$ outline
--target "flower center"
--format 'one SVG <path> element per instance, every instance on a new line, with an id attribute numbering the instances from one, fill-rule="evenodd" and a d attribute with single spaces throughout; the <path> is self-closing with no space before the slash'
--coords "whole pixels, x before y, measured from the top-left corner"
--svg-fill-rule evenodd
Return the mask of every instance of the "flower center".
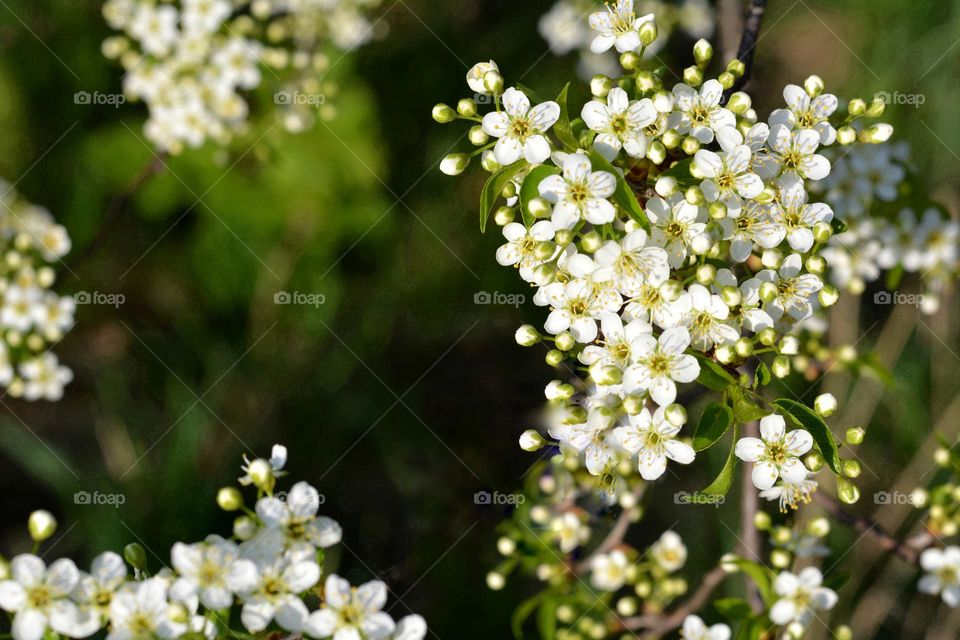
<path id="1" fill-rule="evenodd" d="M 524 141 L 527 137 L 533 133 L 533 128 L 529 121 L 524 116 L 513 119 L 510 128 L 510 134 L 521 141 Z"/>
<path id="2" fill-rule="evenodd" d="M 788 456 L 786 449 L 782 443 L 773 443 L 767 445 L 767 459 L 776 465 L 782 465 L 787 460 Z"/>
<path id="3" fill-rule="evenodd" d="M 587 186 L 581 183 L 577 183 L 570 186 L 568 194 L 568 198 L 579 205 L 588 199 L 589 193 Z"/>
<path id="4" fill-rule="evenodd" d="M 52 598 L 49 589 L 45 586 L 38 586 L 28 591 L 27 603 L 28 601 L 29 608 L 34 609 L 44 610 L 50 605 Z"/>
<path id="5" fill-rule="evenodd" d="M 717 177 L 717 184 L 720 190 L 727 190 L 731 189 L 735 186 L 736 182 L 735 176 L 729 171 L 724 171 Z"/>
<path id="6" fill-rule="evenodd" d="M 665 376 L 669 374 L 670 368 L 670 358 L 661 354 L 655 354 L 647 360 L 647 366 L 654 375 L 659 376 Z"/>
<path id="7" fill-rule="evenodd" d="M 588 308 L 587 302 L 582 298 L 578 297 L 570 300 L 568 308 L 571 314 L 577 316 L 582 316 L 587 312 Z"/>
<path id="8" fill-rule="evenodd" d="M 690 114 L 690 118 L 694 123 L 701 124 L 708 122 L 710 114 L 710 110 L 706 107 L 698 104 L 691 109 Z"/>
<path id="9" fill-rule="evenodd" d="M 619 136 L 625 133 L 629 130 L 629 124 L 626 118 L 623 114 L 619 114 L 612 117 L 610 121 L 610 128 L 613 133 Z"/>

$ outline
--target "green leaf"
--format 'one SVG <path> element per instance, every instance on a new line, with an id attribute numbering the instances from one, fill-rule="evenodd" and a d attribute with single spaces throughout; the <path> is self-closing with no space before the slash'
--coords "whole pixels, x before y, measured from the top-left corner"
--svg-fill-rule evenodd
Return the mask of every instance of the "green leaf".
<path id="1" fill-rule="evenodd" d="M 521 640 L 524 636 L 523 631 L 523 623 L 537 610 L 542 600 L 547 596 L 547 590 L 523 601 L 514 611 L 511 618 L 511 626 L 514 635 L 517 640 Z"/>
<path id="2" fill-rule="evenodd" d="M 888 291 L 896 290 L 901 282 L 905 274 L 905 270 L 902 264 L 898 264 L 892 269 L 887 272 L 885 280 L 885 284 Z"/>
<path id="3" fill-rule="evenodd" d="M 694 354 L 700 365 L 700 374 L 697 379 L 697 381 L 710 389 L 717 391 L 724 391 L 737 384 L 736 379 L 720 365 L 712 360 L 704 356 Z"/>
<path id="4" fill-rule="evenodd" d="M 481 193 L 480 226 L 481 234 L 485 231 L 487 220 L 505 186 L 524 169 L 529 165 L 524 161 L 518 161 L 502 169 L 490 176 L 483 188 Z"/>
<path id="5" fill-rule="evenodd" d="M 562 144 L 571 152 L 576 151 L 580 146 L 578 141 L 573 132 L 572 126 L 569 118 L 567 106 L 568 92 L 571 83 L 567 83 L 562 90 L 556 100 L 560 108 L 560 115 L 558 120 L 553 127 L 553 131 Z"/>
<path id="6" fill-rule="evenodd" d="M 840 475 L 840 460 L 837 443 L 831 431 L 821 417 L 804 404 L 785 398 L 777 399 L 773 404 L 782 409 L 793 422 L 810 433 L 816 442 L 828 465 L 836 474 Z"/>
<path id="7" fill-rule="evenodd" d="M 767 630 L 773 626 L 765 617 L 758 617 L 743 623 L 737 633 L 736 640 L 759 640 L 765 636 Z"/>
<path id="8" fill-rule="evenodd" d="M 714 601 L 713 606 L 724 617 L 736 620 L 746 620 L 752 616 L 752 610 L 749 604 L 743 598 L 722 598 Z"/>
<path id="9" fill-rule="evenodd" d="M 674 165 L 660 175 L 671 177 L 675 179 L 681 187 L 685 188 L 699 184 L 700 180 L 694 177 L 691 172 L 693 158 L 686 158 L 675 163 Z"/>
<path id="10" fill-rule="evenodd" d="M 555 598 L 547 598 L 540 607 L 537 613 L 537 625 L 540 636 L 543 640 L 554 640 L 556 635 L 557 622 L 556 611 L 558 604 Z"/>
<path id="11" fill-rule="evenodd" d="M 831 228 L 834 234 L 839 234 L 844 233 L 847 229 L 847 225 L 843 221 L 836 217 L 833 217 L 830 223 Z"/>
<path id="12" fill-rule="evenodd" d="M 762 360 L 758 365 L 755 374 L 755 380 L 754 389 L 758 386 L 765 386 L 769 384 L 772 379 L 770 369 Z"/>
<path id="13" fill-rule="evenodd" d="M 721 438 L 733 424 L 733 412 L 727 404 L 718 402 L 711 402 L 704 410 L 694 434 L 693 447 L 697 452 L 708 448 Z"/>
<path id="14" fill-rule="evenodd" d="M 772 571 L 759 563 L 738 557 L 734 559 L 724 560 L 724 564 L 732 564 L 740 571 L 747 575 L 753 581 L 765 602 L 772 604 L 773 595 L 772 584 L 775 577 Z"/>
<path id="15" fill-rule="evenodd" d="M 539 196 L 539 185 L 545 177 L 559 173 L 560 169 L 553 165 L 540 165 L 530 170 L 530 171 L 524 179 L 520 191 L 520 201 L 521 211 L 524 221 L 528 227 L 533 224 L 534 220 L 528 214 L 525 206 L 530 200 Z"/>
<path id="16" fill-rule="evenodd" d="M 611 199 L 626 212 L 629 217 L 641 225 L 643 229 L 650 231 L 650 224 L 645 212 L 638 202 L 636 195 L 619 170 L 596 151 L 590 151 L 590 157 L 593 170 L 605 171 L 614 175 L 617 181 L 617 188 Z"/>
<path id="17" fill-rule="evenodd" d="M 700 493 L 710 495 L 725 496 L 730 488 L 736 464 L 736 459 L 734 454 L 735 446 L 737 439 L 738 429 L 735 428 L 729 453 L 723 467 L 718 475 L 710 485 L 703 489 Z"/>
<path id="18" fill-rule="evenodd" d="M 757 420 L 771 413 L 752 400 L 739 393 L 734 404 L 734 413 L 737 423 L 741 424 Z"/>

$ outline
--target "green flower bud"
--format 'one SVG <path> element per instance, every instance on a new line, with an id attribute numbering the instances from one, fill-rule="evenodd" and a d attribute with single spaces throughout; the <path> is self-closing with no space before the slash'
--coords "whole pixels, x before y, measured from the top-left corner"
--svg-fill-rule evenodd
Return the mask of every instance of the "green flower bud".
<path id="1" fill-rule="evenodd" d="M 757 334 L 760 341 L 764 346 L 771 346 L 776 343 L 778 336 L 776 330 L 771 327 L 769 327 L 762 330 Z"/>
<path id="2" fill-rule="evenodd" d="M 742 301 L 742 294 L 739 288 L 735 286 L 729 285 L 721 288 L 720 296 L 727 307 L 733 308 L 739 306 Z"/>
<path id="3" fill-rule="evenodd" d="M 497 540 L 497 549 L 500 554 L 506 556 L 512 555 L 516 549 L 516 542 L 511 538 L 504 536 Z"/>
<path id="4" fill-rule="evenodd" d="M 563 331 L 555 337 L 555 346 L 562 351 L 570 351 L 576 344 L 575 339 L 569 331 Z"/>
<path id="5" fill-rule="evenodd" d="M 658 36 L 658 29 L 656 23 L 652 20 L 647 20 L 641 24 L 638 31 L 640 39 L 644 46 L 648 46 L 654 42 Z"/>
<path id="6" fill-rule="evenodd" d="M 704 67 L 711 61 L 713 54 L 713 49 L 710 43 L 704 39 L 700 39 L 694 44 L 693 51 L 694 58 L 699 67 Z"/>
<path id="7" fill-rule="evenodd" d="M 709 264 L 703 264 L 696 269 L 696 278 L 699 283 L 705 285 L 711 285 L 715 279 L 717 271 L 713 265 Z"/>
<path id="8" fill-rule="evenodd" d="M 494 213 L 494 222 L 499 226 L 504 226 L 514 221 L 516 214 L 514 207 L 504 206 L 500 206 Z"/>
<path id="9" fill-rule="evenodd" d="M 661 140 L 667 149 L 674 149 L 681 145 L 684 139 L 685 138 L 674 129 L 670 129 L 661 136 Z"/>
<path id="10" fill-rule="evenodd" d="M 862 116 L 865 112 L 867 107 L 865 101 L 861 99 L 857 98 L 849 101 L 847 109 L 850 115 L 857 117 Z"/>
<path id="11" fill-rule="evenodd" d="M 468 133 L 468 140 L 475 146 L 482 146 L 489 141 L 489 136 L 483 129 L 481 125 L 476 125 L 471 127 Z"/>
<path id="12" fill-rule="evenodd" d="M 859 499 L 861 494 L 859 488 L 842 476 L 837 476 L 837 494 L 841 501 L 847 504 L 855 504 Z"/>
<path id="13" fill-rule="evenodd" d="M 736 82 L 737 77 L 729 72 L 722 72 L 717 78 L 718 81 L 725 90 L 731 89 Z"/>
<path id="14" fill-rule="evenodd" d="M 596 97 L 605 97 L 614 86 L 612 79 L 607 76 L 599 74 L 591 78 L 590 85 L 591 94 Z"/>
<path id="15" fill-rule="evenodd" d="M 515 334 L 515 341 L 521 346 L 529 347 L 541 342 L 541 336 L 535 327 L 529 324 L 525 324 L 518 328 Z"/>
<path id="16" fill-rule="evenodd" d="M 654 90 L 659 84 L 658 80 L 652 72 L 648 71 L 641 71 L 636 76 L 635 82 L 637 90 L 641 92 L 646 92 Z"/>
<path id="17" fill-rule="evenodd" d="M 732 364 L 736 359 L 736 352 L 728 345 L 720 345 L 715 350 L 715 354 L 719 362 L 723 364 Z"/>
<path id="18" fill-rule="evenodd" d="M 664 412 L 664 416 L 670 424 L 676 427 L 684 425 L 687 421 L 687 413 L 685 407 L 677 403 L 672 404 L 667 406 Z"/>
<path id="19" fill-rule="evenodd" d="M 462 98 L 457 105 L 457 113 L 465 117 L 471 117 L 476 115 L 477 111 L 477 105 L 474 99 L 470 98 Z"/>
<path id="20" fill-rule="evenodd" d="M 703 72 L 698 66 L 689 66 L 683 70 L 683 78 L 684 82 L 692 87 L 699 87 L 703 82 Z"/>
<path id="21" fill-rule="evenodd" d="M 603 245 L 603 240 L 599 233 L 595 231 L 590 231 L 582 236 L 581 241 L 581 246 L 585 253 L 594 253 Z"/>
<path id="22" fill-rule="evenodd" d="M 435 121 L 442 124 L 448 123 L 456 119 L 456 112 L 448 105 L 443 103 L 439 103 L 432 108 L 432 116 Z"/>
<path id="23" fill-rule="evenodd" d="M 485 73 L 483 77 L 483 84 L 485 89 L 489 92 L 496 95 L 502 94 L 504 87 L 504 80 L 500 73 L 491 69 Z"/>
<path id="24" fill-rule="evenodd" d="M 857 140 L 857 132 L 852 126 L 845 126 L 838 129 L 837 134 L 837 142 L 844 146 L 852 144 Z"/>
<path id="25" fill-rule="evenodd" d="M 646 152 L 646 158 L 656 165 L 662 164 L 666 158 L 666 147 L 661 141 L 653 141 L 648 146 Z"/>
<path id="26" fill-rule="evenodd" d="M 737 355 L 741 358 L 747 358 L 753 355 L 754 350 L 752 342 L 749 338 L 741 337 L 734 344 L 734 348 Z"/>
<path id="27" fill-rule="evenodd" d="M 851 445 L 858 445 L 863 442 L 865 435 L 865 431 L 863 427 L 857 426 L 848 428 L 845 435 L 845 441 Z"/>
<path id="28" fill-rule="evenodd" d="M 811 75 L 805 80 L 803 85 L 805 90 L 812 99 L 818 96 L 824 91 L 825 85 L 823 80 L 818 75 Z"/>
<path id="29" fill-rule="evenodd" d="M 702 205 L 705 201 L 705 197 L 699 186 L 691 186 L 686 189 L 684 196 L 688 203 L 696 205 Z M 688 146 L 687 142 L 691 140 L 699 149 L 699 143 L 694 137 L 689 137 L 685 139 L 683 144 L 685 149 Z"/>
<path id="30" fill-rule="evenodd" d="M 470 160 L 470 156 L 464 153 L 454 153 L 446 156 L 440 163 L 440 170 L 445 174 L 451 176 L 459 175 L 469 166 Z"/>
<path id="31" fill-rule="evenodd" d="M 791 368 L 789 359 L 785 356 L 776 356 L 772 362 L 771 367 L 771 371 L 776 378 L 782 379 L 789 375 Z"/>
<path id="32" fill-rule="evenodd" d="M 769 529 L 772 523 L 772 520 L 769 514 L 763 511 L 757 511 L 754 516 L 753 523 L 755 528 L 761 531 L 765 531 Z"/>
<path id="33" fill-rule="evenodd" d="M 641 413 L 645 405 L 642 396 L 636 395 L 627 395 L 624 399 L 622 403 L 624 410 L 630 415 L 637 415 Z"/>
<path id="34" fill-rule="evenodd" d="M 537 451 L 543 447 L 545 443 L 544 439 L 536 430 L 530 429 L 522 433 L 519 439 L 520 446 L 524 451 L 531 452 Z"/>
<path id="35" fill-rule="evenodd" d="M 729 62 L 726 67 L 726 71 L 736 77 L 742 77 L 745 72 L 745 66 L 744 62 L 738 59 L 734 59 Z"/>
<path id="36" fill-rule="evenodd" d="M 752 104 L 750 96 L 743 92 L 738 91 L 731 95 L 727 103 L 727 108 L 739 115 L 743 115 L 745 113 L 751 108 Z"/>
<path id="37" fill-rule="evenodd" d="M 32 511 L 28 518 L 28 530 L 31 537 L 35 542 L 42 542 L 50 538 L 55 532 L 57 528 L 57 521 L 51 513 L 45 510 Z"/>
<path id="38" fill-rule="evenodd" d="M 641 61 L 641 56 L 631 50 L 620 55 L 620 65 L 627 70 L 633 70 L 637 68 Z"/>
<path id="39" fill-rule="evenodd" d="M 806 259 L 804 266 L 806 270 L 810 273 L 817 275 L 821 275 L 825 272 L 826 266 L 826 261 L 821 255 L 813 255 Z"/>
<path id="40" fill-rule="evenodd" d="M 824 538 L 830 533 L 830 523 L 828 519 L 824 517 L 818 517 L 809 523 L 806 528 L 808 533 L 819 538 Z"/>
<path id="41" fill-rule="evenodd" d="M 526 202 L 525 206 L 528 214 L 536 218 L 545 218 L 550 216 L 551 212 L 551 207 L 549 202 L 544 198 L 538 196 L 530 199 Z"/>
<path id="42" fill-rule="evenodd" d="M 774 549 L 771 553 L 770 558 L 771 564 L 778 569 L 783 569 L 788 568 L 792 560 L 792 555 L 787 551 L 783 549 Z"/>
<path id="43" fill-rule="evenodd" d="M 804 458 L 804 464 L 807 468 L 809 470 L 814 473 L 819 472 L 822 468 L 825 462 L 822 455 L 818 451 L 814 451 L 807 454 Z"/>
<path id="44" fill-rule="evenodd" d="M 146 551 L 142 545 L 138 543 L 130 543 L 123 548 L 123 555 L 126 561 L 134 568 L 142 571 L 147 569 L 147 556 Z"/>
<path id="45" fill-rule="evenodd" d="M 834 305 L 838 301 L 840 294 L 836 288 L 831 285 L 826 285 L 818 292 L 818 298 L 821 305 L 826 308 Z"/>
<path id="46" fill-rule="evenodd" d="M 725 204 L 719 201 L 711 203 L 708 207 L 708 212 L 711 219 L 716 220 L 721 220 L 727 217 L 728 210 Z"/>
<path id="47" fill-rule="evenodd" d="M 817 414 L 823 417 L 829 417 L 836 411 L 838 404 L 836 398 L 830 393 L 825 393 L 817 396 L 814 402 L 814 408 Z"/>
<path id="48" fill-rule="evenodd" d="M 761 284 L 759 291 L 759 295 L 762 301 L 766 303 L 770 303 L 778 297 L 779 291 L 776 284 L 772 282 L 766 281 Z"/>
<path id="49" fill-rule="evenodd" d="M 847 459 L 842 461 L 842 465 L 841 467 L 843 475 L 849 478 L 858 478 L 862 471 L 860 462 L 854 459 Z"/>
<path id="50" fill-rule="evenodd" d="M 545 357 L 545 360 L 547 364 L 553 367 L 559 367 L 565 358 L 564 353 L 556 349 L 552 350 L 548 351 Z"/>
<path id="51" fill-rule="evenodd" d="M 225 511 L 235 511 L 241 508 L 244 502 L 242 495 L 237 487 L 222 487 L 218 492 L 216 499 L 218 506 Z"/>

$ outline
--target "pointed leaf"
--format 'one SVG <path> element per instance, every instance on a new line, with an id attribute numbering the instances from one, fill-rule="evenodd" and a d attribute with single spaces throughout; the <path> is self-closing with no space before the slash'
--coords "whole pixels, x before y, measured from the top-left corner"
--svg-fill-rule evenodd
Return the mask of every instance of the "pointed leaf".
<path id="1" fill-rule="evenodd" d="M 730 488 L 736 464 L 736 458 L 734 454 L 735 446 L 738 435 L 738 429 L 734 428 L 733 437 L 729 453 L 723 467 L 718 475 L 710 485 L 703 489 L 700 493 L 710 495 L 725 496 Z"/>
<path id="2" fill-rule="evenodd" d="M 590 157 L 594 171 L 603 171 L 613 174 L 617 181 L 617 188 L 611 199 L 626 212 L 628 216 L 639 224 L 645 230 L 650 231 L 650 223 L 644 210 L 640 205 L 632 188 L 627 182 L 620 171 L 596 151 L 590 151 Z"/>
<path id="3" fill-rule="evenodd" d="M 840 475 L 840 460 L 837 443 L 831 431 L 822 418 L 810 408 L 799 402 L 785 398 L 781 398 L 772 403 L 781 408 L 796 425 L 808 431 L 814 438 L 827 464 L 836 474 Z"/>
<path id="4" fill-rule="evenodd" d="M 704 410 L 694 434 L 693 447 L 697 452 L 708 448 L 721 438 L 733 424 L 733 412 L 726 403 L 710 402 Z"/>
<path id="5" fill-rule="evenodd" d="M 487 220 L 496 203 L 499 198 L 501 193 L 508 183 L 522 171 L 528 164 L 523 161 L 519 161 L 501 169 L 489 177 L 481 192 L 480 215 L 480 229 L 482 233 L 485 231 Z"/>

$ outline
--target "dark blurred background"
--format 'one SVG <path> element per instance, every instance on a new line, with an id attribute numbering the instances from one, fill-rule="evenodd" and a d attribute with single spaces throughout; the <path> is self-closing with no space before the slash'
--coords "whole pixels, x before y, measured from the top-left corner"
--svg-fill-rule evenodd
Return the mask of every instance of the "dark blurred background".
<path id="1" fill-rule="evenodd" d="M 483 576 L 496 561 L 494 525 L 506 514 L 497 507 L 474 505 L 476 490 L 515 491 L 534 457 L 517 449 L 516 436 L 532 422 L 551 374 L 542 348 L 522 349 L 512 342 L 515 327 L 543 316 L 538 308 L 474 304 L 477 292 L 529 293 L 513 272 L 494 263 L 499 231 L 479 235 L 476 212 L 482 172 L 450 180 L 436 166 L 451 149 L 467 150 L 466 127 L 436 125 L 429 116 L 433 104 L 466 96 L 464 74 L 473 62 L 495 58 L 506 77 L 552 97 L 569 78 L 575 56 L 553 57 L 535 27 L 550 2 L 386 0 L 377 13 L 389 33 L 338 64 L 337 119 L 295 136 L 273 126 L 273 110 L 261 108 L 252 134 L 223 151 L 207 148 L 171 159 L 135 193 L 124 196 L 155 159 L 141 132 L 145 107 L 74 105 L 75 91 L 117 92 L 121 71 L 100 55 L 100 43 L 109 33 L 95 1 L 0 0 L 0 173 L 31 201 L 46 207 L 69 229 L 75 245 L 59 275 L 60 292 L 122 293 L 122 306 L 78 306 L 77 325 L 56 350 L 77 375 L 59 404 L 28 404 L 5 397 L 0 413 L 0 549 L 7 555 L 24 548 L 26 515 L 41 506 L 55 512 L 62 525 L 50 556 L 71 555 L 83 561 L 137 539 L 165 560 L 171 543 L 229 530 L 231 519 L 214 505 L 215 491 L 239 476 L 240 455 L 265 455 L 276 441 L 290 447 L 290 477 L 314 483 L 327 498 L 323 510 L 344 524 L 339 571 L 354 581 L 380 576 L 400 599 L 392 613 L 421 612 L 441 639 L 505 637 L 512 608 L 529 589 L 514 581 L 500 594 L 486 590 Z M 960 3 L 932 0 L 910 2 L 771 0 L 755 62 L 754 101 L 762 115 L 781 103 L 781 86 L 818 72 L 840 96 L 870 98 L 878 91 L 925 95 L 923 105 L 893 107 L 887 118 L 912 145 L 915 166 L 956 211 L 960 132 L 957 121 Z M 868 467 L 861 483 L 865 496 L 892 484 L 948 410 L 956 417 L 958 339 L 949 308 L 933 319 L 898 318 L 884 326 L 889 310 L 869 304 L 869 294 L 841 328 L 864 350 L 878 344 L 895 360 L 893 389 L 875 393 L 875 411 L 861 411 L 877 435 L 860 449 Z M 675 527 L 692 547 L 691 580 L 737 541 L 725 531 L 709 531 L 687 515 Z M 690 38 L 676 32 L 663 56 L 677 73 L 689 62 Z M 74 504 L 76 491 L 124 495 L 122 507 Z M 274 304 L 280 291 L 325 295 L 321 306 Z M 878 637 L 897 637 L 907 615 L 894 605 Z M 665 509 L 639 534 L 653 537 L 678 519 Z M 854 534 L 837 532 L 836 549 L 854 544 Z M 849 378 L 827 380 L 838 391 L 849 391 Z M 835 556 L 848 571 L 859 555 Z M 577 85 L 570 103 L 582 104 L 586 91 Z M 265 105 L 273 89 L 266 82 L 257 98 Z M 735 503 L 722 516 L 737 522 Z M 899 351 L 882 341 L 900 337 Z"/>

